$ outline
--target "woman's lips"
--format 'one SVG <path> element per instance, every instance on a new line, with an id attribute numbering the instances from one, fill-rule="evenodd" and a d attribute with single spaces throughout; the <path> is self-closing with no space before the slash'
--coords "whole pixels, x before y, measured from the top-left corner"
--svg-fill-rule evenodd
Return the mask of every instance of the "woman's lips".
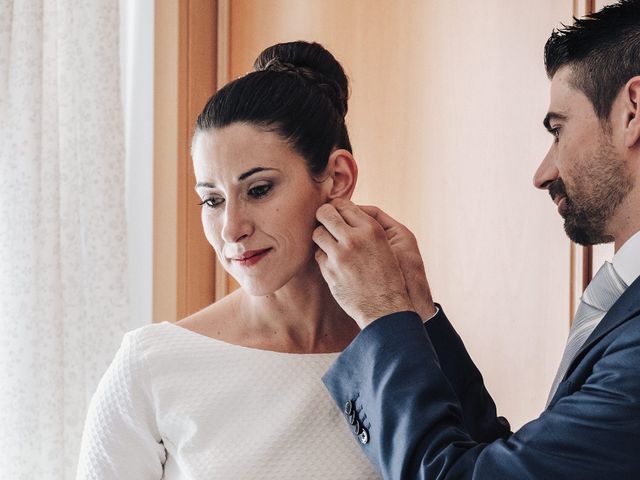
<path id="1" fill-rule="evenodd" d="M 233 261 L 243 266 L 251 266 L 256 264 L 266 256 L 271 250 L 271 248 L 267 248 L 267 249 L 248 251 L 241 256 L 232 258 Z"/>

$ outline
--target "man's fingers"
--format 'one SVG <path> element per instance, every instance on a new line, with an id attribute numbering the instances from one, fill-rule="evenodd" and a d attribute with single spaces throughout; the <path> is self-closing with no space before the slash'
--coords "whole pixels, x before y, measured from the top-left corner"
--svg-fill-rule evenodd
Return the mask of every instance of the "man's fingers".
<path id="1" fill-rule="evenodd" d="M 325 227 L 321 225 L 315 229 L 312 235 L 312 239 L 318 246 L 321 252 L 326 255 L 326 253 L 331 253 L 335 251 L 337 244 L 336 240 L 331 234 Z"/>
<path id="2" fill-rule="evenodd" d="M 386 213 L 377 207 L 373 206 L 366 206 L 362 205 L 364 206 L 359 206 L 359 208 L 373 218 L 386 230 L 390 228 L 402 226 L 402 224 Z"/>
<path id="3" fill-rule="evenodd" d="M 375 206 L 369 205 L 358 205 L 358 207 L 370 216 L 376 219 L 377 215 L 382 211 L 381 209 Z"/>
<path id="4" fill-rule="evenodd" d="M 345 220 L 348 225 L 355 228 L 369 224 L 371 221 L 371 216 L 369 215 L 352 202 L 340 199 L 331 202 L 331 203 Z"/>
<path id="5" fill-rule="evenodd" d="M 328 258 L 327 255 L 321 248 L 317 248 L 315 252 L 315 259 L 316 261 L 319 265 L 322 271 L 326 263 Z"/>
<path id="6" fill-rule="evenodd" d="M 343 199 L 334 199 L 331 203 L 342 217 L 347 224 L 358 232 L 360 238 L 386 238 L 384 230 L 378 222 L 351 201 Z M 345 234 L 353 236 L 350 238 L 354 239 L 353 232 L 346 231 Z M 341 242 L 348 237 L 336 237 Z"/>
<path id="7" fill-rule="evenodd" d="M 348 236 L 348 231 L 351 227 L 345 220 L 337 209 L 332 204 L 328 203 L 320 206 L 316 213 L 316 218 L 337 241 Z"/>

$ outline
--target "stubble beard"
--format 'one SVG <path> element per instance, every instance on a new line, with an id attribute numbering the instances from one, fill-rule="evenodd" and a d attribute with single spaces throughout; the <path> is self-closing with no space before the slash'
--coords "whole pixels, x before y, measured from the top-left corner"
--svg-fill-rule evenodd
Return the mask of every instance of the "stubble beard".
<path id="1" fill-rule="evenodd" d="M 622 159 L 618 157 L 609 139 L 605 137 L 600 147 L 588 162 L 583 162 L 582 171 L 574 176 L 571 187 L 572 194 L 568 196 L 563 182 L 556 190 L 564 189 L 566 206 L 564 213 L 564 229 L 569 238 L 576 243 L 585 246 L 613 242 L 614 238 L 608 230 L 609 223 L 620 205 L 634 186 L 634 181 Z"/>

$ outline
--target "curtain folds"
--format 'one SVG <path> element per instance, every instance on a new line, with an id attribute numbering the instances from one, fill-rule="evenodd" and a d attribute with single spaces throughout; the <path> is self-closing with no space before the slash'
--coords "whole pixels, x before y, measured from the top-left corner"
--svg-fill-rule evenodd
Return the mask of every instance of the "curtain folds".
<path id="1" fill-rule="evenodd" d="M 22 1 L 0 0 L 0 426 L 0 479 L 73 479 L 84 419 L 89 400 L 129 325 L 126 277 L 127 249 L 123 124 L 119 74 L 119 24 L 118 1 L 108 0 L 44 0 Z"/>

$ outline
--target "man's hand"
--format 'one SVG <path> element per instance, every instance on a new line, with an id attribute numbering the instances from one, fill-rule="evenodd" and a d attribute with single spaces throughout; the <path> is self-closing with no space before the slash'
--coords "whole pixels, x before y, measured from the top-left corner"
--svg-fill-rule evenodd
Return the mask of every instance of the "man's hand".
<path id="1" fill-rule="evenodd" d="M 378 318 L 396 312 L 414 309 L 407 290 L 403 274 L 384 230 L 380 223 L 351 202 L 340 199 L 321 206 L 315 215 L 321 224 L 313 233 L 313 239 L 319 248 L 316 254 L 316 259 L 334 297 L 343 310 L 363 328 Z"/>
<path id="2" fill-rule="evenodd" d="M 404 277 L 408 293 L 415 310 L 425 322 L 437 312 L 434 304 L 425 271 L 424 265 L 415 236 L 408 228 L 395 220 L 377 207 L 369 206 L 359 206 L 362 210 L 372 217 L 383 227 L 392 250 L 399 264 Z"/>

